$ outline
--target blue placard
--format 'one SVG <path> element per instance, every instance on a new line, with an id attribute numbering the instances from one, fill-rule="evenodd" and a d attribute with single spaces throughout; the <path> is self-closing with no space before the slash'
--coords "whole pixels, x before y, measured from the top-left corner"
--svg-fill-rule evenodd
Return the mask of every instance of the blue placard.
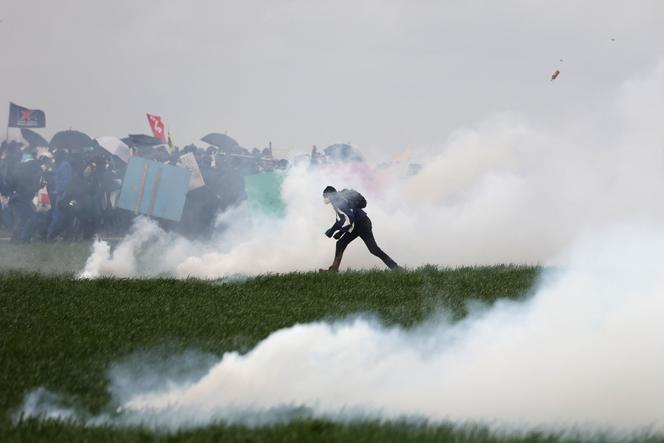
<path id="1" fill-rule="evenodd" d="M 186 198 L 191 173 L 189 170 L 138 157 L 130 157 L 117 206 L 135 213 L 176 221 L 180 221 Z"/>

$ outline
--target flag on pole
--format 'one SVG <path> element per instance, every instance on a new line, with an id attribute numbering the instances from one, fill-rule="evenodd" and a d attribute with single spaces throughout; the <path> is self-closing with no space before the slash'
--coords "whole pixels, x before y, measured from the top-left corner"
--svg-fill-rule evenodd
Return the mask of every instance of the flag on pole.
<path id="1" fill-rule="evenodd" d="M 163 142 L 161 143 L 167 143 L 164 124 L 159 116 L 154 115 L 147 113 L 147 118 L 152 131 L 155 138 L 157 138 Z"/>
<path id="2" fill-rule="evenodd" d="M 171 131 L 169 128 L 168 135 L 168 149 L 170 154 L 172 154 L 175 152 L 175 148 Z"/>
<path id="3" fill-rule="evenodd" d="M 10 101 L 8 127 L 19 128 L 44 128 L 46 124 L 45 112 L 41 110 L 32 110 L 15 104 Z"/>

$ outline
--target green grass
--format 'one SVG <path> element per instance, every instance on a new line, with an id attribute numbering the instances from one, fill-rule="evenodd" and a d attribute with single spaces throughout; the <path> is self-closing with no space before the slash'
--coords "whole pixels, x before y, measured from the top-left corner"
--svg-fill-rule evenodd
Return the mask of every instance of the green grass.
<path id="1" fill-rule="evenodd" d="M 68 242 L 59 241 L 52 243 L 34 243 L 25 245 L 12 243 L 6 240 L 0 240 L 0 270 L 13 270 L 31 272 L 37 270 L 42 273 L 53 274 L 75 273 L 82 270 L 87 258 L 90 254 L 92 241 Z"/>
<path id="2" fill-rule="evenodd" d="M 539 270 L 531 267 L 498 266 L 494 267 L 445 270 L 429 267 L 407 272 L 350 272 L 338 274 L 293 274 L 259 277 L 242 282 L 181 281 L 168 279 L 140 280 L 103 279 L 79 282 L 66 276 L 46 276 L 9 273 L 0 276 L 0 441 L 313 441 L 507 441 L 480 427 L 460 429 L 451 426 L 398 423 L 366 423 L 338 424 L 320 420 L 306 420 L 255 429 L 221 425 L 169 435 L 156 435 L 141 429 L 82 428 L 75 425 L 31 420 L 14 427 L 10 419 L 26 393 L 39 386 L 63 394 L 93 413 L 100 412 L 109 401 L 106 374 L 111 364 L 132 354 L 169 355 L 195 350 L 220 356 L 228 350 L 246 351 L 274 331 L 297 323 L 339 319 L 362 313 L 376 316 L 386 324 L 412 327 L 442 309 L 457 318 L 464 317 L 469 300 L 491 303 L 500 298 L 519 298 L 528 293 L 536 280 Z M 557 437 L 538 434 L 512 438 L 516 441 L 559 441 Z"/>
<path id="3" fill-rule="evenodd" d="M 65 241 L 45 242 L 35 241 L 29 244 L 15 244 L 8 240 L 12 233 L 0 230 L 0 272 L 18 271 L 23 272 L 38 272 L 42 274 L 75 274 L 82 270 L 88 257 L 90 256 L 93 241 Z M 112 247 L 119 243 L 119 238 L 115 237 L 104 238 Z"/>

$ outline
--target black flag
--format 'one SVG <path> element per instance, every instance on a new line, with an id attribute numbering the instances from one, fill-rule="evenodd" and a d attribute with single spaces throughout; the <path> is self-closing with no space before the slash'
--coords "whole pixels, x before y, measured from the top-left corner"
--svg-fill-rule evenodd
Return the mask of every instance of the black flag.
<path id="1" fill-rule="evenodd" d="M 40 110 L 32 110 L 15 104 L 10 102 L 8 127 L 23 128 L 44 128 L 46 125 L 46 120 L 44 111 Z"/>

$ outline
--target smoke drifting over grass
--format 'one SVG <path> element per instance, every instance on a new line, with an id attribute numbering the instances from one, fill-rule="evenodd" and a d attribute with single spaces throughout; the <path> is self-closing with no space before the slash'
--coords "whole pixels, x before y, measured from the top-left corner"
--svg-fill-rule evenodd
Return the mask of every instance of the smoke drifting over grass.
<path id="1" fill-rule="evenodd" d="M 401 265 L 414 266 L 430 263 L 453 266 L 504 263 L 547 263 L 580 235 L 618 220 L 641 220 L 660 226 L 664 223 L 664 128 L 658 119 L 664 114 L 664 62 L 650 72 L 623 85 L 608 103 L 571 103 L 567 123 L 555 128 L 516 114 L 500 114 L 452 134 L 439 150 L 423 155 L 424 170 L 416 177 L 406 177 L 391 169 L 370 175 L 359 173 L 356 166 L 314 170 L 303 167 L 291 169 L 284 183 L 282 195 L 287 205 L 287 216 L 281 220 L 254 213 L 244 206 L 221 215 L 220 223 L 227 227 L 206 243 L 196 243 L 162 232 L 153 222 L 138 220 L 134 232 L 113 251 L 101 241 L 96 244 L 82 275 L 92 277 L 100 275 L 145 276 L 164 274 L 182 277 L 218 278 L 230 275 L 313 270 L 330 264 L 335 244 L 321 234 L 333 221 L 333 213 L 322 204 L 321 193 L 325 185 L 356 188 L 366 196 L 378 244 Z M 383 266 L 359 241 L 350 245 L 342 266 L 365 268 Z"/>
<path id="2" fill-rule="evenodd" d="M 114 252 L 98 242 L 83 275 L 91 276 L 106 274 L 133 276 L 164 274 L 206 277 L 307 270 L 327 264 L 334 246 L 321 235 L 333 216 L 321 202 L 320 191 L 327 184 L 357 188 L 367 195 L 378 243 L 401 264 L 487 264 L 501 262 L 543 262 L 564 264 L 559 272 L 546 275 L 535 295 L 525 303 L 501 302 L 454 325 L 436 318 L 416 330 L 386 328 L 370 320 L 299 325 L 275 332 L 246 354 L 227 353 L 203 375 L 178 383 L 163 382 L 158 388 L 133 387 L 131 397 L 110 393 L 116 399 L 111 413 L 86 419 L 88 423 L 139 424 L 172 429 L 204 425 L 216 421 L 263 424 L 305 414 L 333 419 L 423 417 L 435 421 L 477 421 L 517 429 L 535 426 L 558 428 L 579 425 L 628 431 L 647 428 L 663 431 L 664 330 L 660 319 L 664 309 L 664 279 L 659 265 L 664 261 L 664 185 L 664 130 L 655 117 L 664 114 L 664 63 L 650 73 L 623 86 L 610 106 L 574 108 L 568 126 L 553 131 L 515 115 L 494 116 L 474 128 L 456 132 L 415 178 L 380 176 L 369 182 L 353 171 L 292 169 L 284 184 L 283 196 L 288 205 L 286 218 L 279 220 L 256 216 L 243 207 L 224 214 L 220 222 L 229 227 L 204 246 L 160 231 L 152 221 L 140 220 L 135 230 Z M 347 266 L 368 267 L 378 262 L 357 245 L 344 260 Z M 28 397 L 23 412 L 29 416 L 44 410 L 39 391 Z"/>
<path id="3" fill-rule="evenodd" d="M 664 328 L 661 317 L 664 312 L 664 279 L 660 265 L 664 260 L 664 236 L 660 229 L 642 225 L 635 227 L 620 227 L 585 238 L 561 258 L 568 266 L 546 274 L 533 296 L 524 302 L 502 302 L 475 312 L 456 324 L 437 317 L 411 330 L 388 328 L 366 318 L 343 322 L 302 324 L 274 332 L 246 354 L 226 353 L 218 362 L 188 366 L 207 369 L 177 378 L 162 376 L 164 368 L 154 367 L 136 378 L 127 370 L 115 370 L 111 377 L 112 412 L 82 419 L 88 424 L 141 425 L 171 430 L 208 425 L 218 421 L 255 425 L 282 421 L 305 415 L 340 420 L 375 418 L 423 417 L 434 422 L 482 422 L 499 429 L 515 430 L 540 426 L 546 429 L 611 429 L 621 432 L 648 429 L 664 432 L 664 404 L 660 399 L 664 388 Z M 75 413 L 59 405 L 51 394 L 39 390 L 29 395 L 21 412 L 26 416 L 44 414 L 71 418 Z M 191 356 L 182 359 L 186 365 Z"/>

